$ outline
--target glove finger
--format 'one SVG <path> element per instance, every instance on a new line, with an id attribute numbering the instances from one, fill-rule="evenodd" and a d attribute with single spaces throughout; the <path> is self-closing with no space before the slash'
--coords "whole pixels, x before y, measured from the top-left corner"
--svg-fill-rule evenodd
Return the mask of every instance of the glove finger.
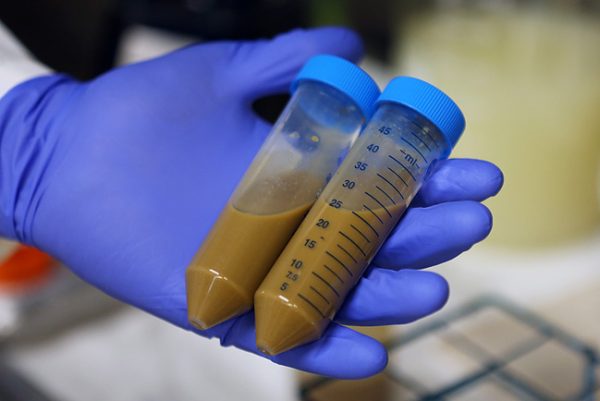
<path id="1" fill-rule="evenodd" d="M 387 362 L 387 353 L 382 344 L 372 338 L 337 324 L 331 323 L 320 340 L 274 356 L 267 356 L 256 349 L 256 335 L 254 317 L 254 313 L 249 313 L 236 319 L 221 338 L 221 345 L 226 346 L 233 346 L 269 359 L 278 364 L 322 375 L 345 379 L 356 379 L 370 376 L 384 369 Z"/>
<path id="2" fill-rule="evenodd" d="M 232 55 L 231 64 L 240 67 L 231 70 L 227 77 L 229 81 L 235 82 L 234 86 L 247 101 L 251 101 L 262 96 L 279 93 L 287 93 L 291 82 L 300 69 L 308 59 L 317 54 L 333 54 L 347 59 L 351 61 L 357 61 L 362 55 L 363 49 L 362 42 L 358 35 L 349 29 L 333 27 L 306 30 L 298 29 L 278 36 L 271 40 L 252 42 L 242 42 Z"/>
<path id="3" fill-rule="evenodd" d="M 415 269 L 432 266 L 452 259 L 486 237 L 492 229 L 492 215 L 484 205 L 474 201 L 459 201 L 443 203 L 424 208 L 410 208 L 399 224 L 384 244 L 373 262 L 377 266 L 392 269 L 408 268 Z"/>
<path id="4" fill-rule="evenodd" d="M 443 277 L 433 272 L 413 270 L 403 270 L 397 271 L 385 269 L 373 268 L 368 275 L 362 278 L 357 286 L 347 299 L 335 319 L 338 323 L 365 326 L 400 324 L 408 323 L 428 315 L 442 308 L 448 299 L 449 291 L 448 283 Z"/>
<path id="5" fill-rule="evenodd" d="M 444 202 L 467 200 L 482 201 L 497 194 L 503 185 L 503 175 L 500 169 L 492 163 L 486 161 L 473 159 L 451 159 L 442 161 L 434 165 L 430 174 L 412 203 L 413 206 L 428 206 Z"/>

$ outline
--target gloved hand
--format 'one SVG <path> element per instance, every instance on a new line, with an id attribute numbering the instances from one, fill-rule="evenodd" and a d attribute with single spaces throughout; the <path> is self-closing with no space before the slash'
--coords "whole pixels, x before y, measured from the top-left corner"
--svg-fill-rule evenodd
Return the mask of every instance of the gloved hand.
<path id="1" fill-rule="evenodd" d="M 40 77 L 17 86 L 0 100 L 0 234 L 41 248 L 67 264 L 80 277 L 111 295 L 188 330 L 194 330 L 187 322 L 184 271 L 271 127 L 252 113 L 251 102 L 264 95 L 287 92 L 290 81 L 308 58 L 319 53 L 331 53 L 353 60 L 361 56 L 361 43 L 354 33 L 334 27 L 305 31 L 295 31 L 267 41 L 245 42 L 219 42 L 185 48 L 157 59 L 112 70 L 97 79 L 84 83 L 59 75 Z M 450 160 L 439 163 L 415 202 L 378 255 L 368 275 L 364 277 L 337 316 L 338 322 L 365 325 L 406 323 L 438 310 L 447 300 L 448 288 L 445 280 L 435 273 L 416 270 L 450 259 L 484 238 L 491 229 L 491 214 L 478 202 L 496 193 L 502 184 L 502 173 L 490 163 L 473 160 Z M 319 341 L 271 358 L 274 362 L 313 372 L 344 378 L 357 378 L 374 374 L 386 365 L 386 351 L 379 342 L 334 322 Z M 256 353 L 253 313 L 248 314 L 198 334 L 219 337 L 224 345 L 232 345 Z"/>

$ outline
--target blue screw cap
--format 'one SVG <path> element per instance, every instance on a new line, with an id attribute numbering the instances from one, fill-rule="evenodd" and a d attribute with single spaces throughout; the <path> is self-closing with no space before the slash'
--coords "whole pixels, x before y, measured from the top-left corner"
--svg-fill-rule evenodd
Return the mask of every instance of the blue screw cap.
<path id="1" fill-rule="evenodd" d="M 291 85 L 291 92 L 293 93 L 301 82 L 309 80 L 323 83 L 332 87 L 340 91 L 349 97 L 361 111 L 367 120 L 371 117 L 375 109 L 375 102 L 380 94 L 380 90 L 375 82 L 364 70 L 352 63 L 344 59 L 334 56 L 325 54 L 312 57 L 303 67 L 294 80 Z"/>
<path id="2" fill-rule="evenodd" d="M 376 102 L 377 105 L 383 102 L 392 102 L 401 104 L 421 114 L 435 125 L 446 139 L 449 145 L 448 154 L 456 144 L 465 128 L 465 119 L 461 111 L 455 102 L 446 94 L 432 85 L 426 82 L 416 78 L 402 76 L 392 79 Z"/>

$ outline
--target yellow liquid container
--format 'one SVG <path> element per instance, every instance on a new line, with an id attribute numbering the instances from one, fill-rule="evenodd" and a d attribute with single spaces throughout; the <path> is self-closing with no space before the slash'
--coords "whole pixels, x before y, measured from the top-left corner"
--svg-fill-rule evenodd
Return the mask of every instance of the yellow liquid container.
<path id="1" fill-rule="evenodd" d="M 549 2 L 475 2 L 458 1 L 449 6 L 439 6 L 412 13 L 402 25 L 399 34 L 403 40 L 397 51 L 398 71 L 419 76 L 452 93 L 470 119 L 467 134 L 453 154 L 462 157 L 479 157 L 497 163 L 505 174 L 505 184 L 501 195 L 487 202 L 494 215 L 494 229 L 487 244 L 521 249 L 554 246 L 588 236 L 600 226 L 599 187 L 600 141 L 600 15 L 573 7 L 561 7 Z"/>

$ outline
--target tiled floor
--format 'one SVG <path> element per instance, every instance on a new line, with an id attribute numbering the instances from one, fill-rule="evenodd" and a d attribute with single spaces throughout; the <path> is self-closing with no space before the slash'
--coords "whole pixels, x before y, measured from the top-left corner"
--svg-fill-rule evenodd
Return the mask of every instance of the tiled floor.
<path id="1" fill-rule="evenodd" d="M 485 400 L 494 401 L 523 401 L 522 395 L 517 394 L 491 379 L 485 381 L 462 392 L 457 393 L 456 395 L 447 399 L 454 401 L 481 401 Z"/>
<path id="2" fill-rule="evenodd" d="M 543 305 L 535 309 L 538 313 L 548 320 L 558 325 L 564 329 L 575 333 L 579 339 L 580 338 L 600 349 L 600 280 L 593 280 L 586 285 L 575 291 L 565 294 L 558 295 L 556 299 Z"/>
<path id="3" fill-rule="evenodd" d="M 389 365 L 385 373 L 368 381 L 363 381 L 359 384 L 331 380 L 304 387 L 308 392 L 304 400 L 343 401 L 354 387 L 365 393 L 370 385 L 376 401 L 424 399 L 436 398 L 457 401 L 472 400 L 578 400 L 583 395 L 589 395 L 594 389 L 588 381 L 597 366 L 595 387 L 600 385 L 600 350 L 596 351 L 596 360 L 591 347 L 561 328 L 546 321 L 538 315 L 511 303 L 495 297 L 485 297 L 435 318 L 415 329 L 411 329 L 391 336 Z"/>
<path id="4" fill-rule="evenodd" d="M 391 352 L 389 362 L 389 373 L 395 377 L 409 380 L 414 383 L 418 383 L 420 387 L 428 392 L 432 392 L 445 387 L 462 378 L 479 370 L 483 366 L 479 362 L 465 354 L 444 340 L 444 331 L 433 334 L 429 334 L 396 349 Z"/>
<path id="5" fill-rule="evenodd" d="M 504 356 L 520 344 L 527 342 L 539 337 L 539 334 L 531 327 L 515 319 L 504 312 L 496 309 L 484 309 L 465 319 L 460 320 L 452 325 L 452 330 L 463 335 L 474 344 L 478 346 L 492 357 L 499 358 Z"/>
<path id="6" fill-rule="evenodd" d="M 509 364 L 506 368 L 512 373 L 514 373 L 526 380 L 528 384 L 532 385 L 544 392 L 559 399 L 565 399 L 577 395 L 582 385 L 582 381 L 586 367 L 585 362 L 580 354 L 576 353 L 555 341 L 547 343 Z"/>

